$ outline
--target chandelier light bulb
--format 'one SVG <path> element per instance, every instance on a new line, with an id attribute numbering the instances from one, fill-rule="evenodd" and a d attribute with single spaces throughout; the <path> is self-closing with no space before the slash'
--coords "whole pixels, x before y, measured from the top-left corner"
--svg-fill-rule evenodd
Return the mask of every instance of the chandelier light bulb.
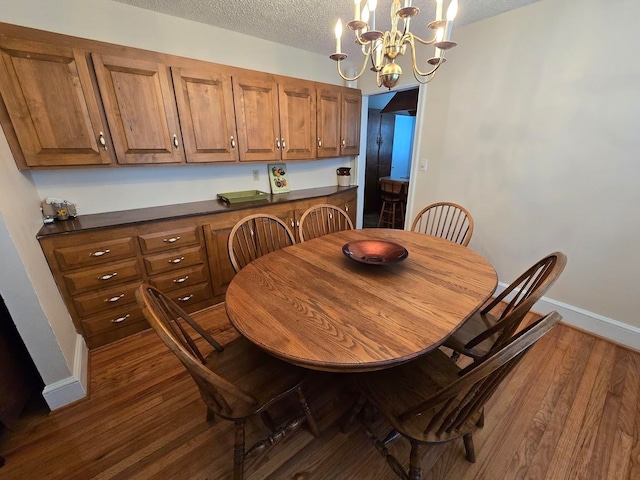
<path id="1" fill-rule="evenodd" d="M 447 21 L 452 21 L 454 20 L 458 10 L 458 0 L 452 0 L 447 10 Z"/>
<path id="2" fill-rule="evenodd" d="M 341 19 L 338 19 L 338 20 L 335 27 L 336 49 L 336 53 L 341 53 L 341 42 L 342 28 L 342 24 Z"/>
<path id="3" fill-rule="evenodd" d="M 358 21 L 361 19 L 360 14 L 360 8 L 361 0 L 354 0 L 354 9 L 355 7 L 354 16 L 354 20 Z"/>

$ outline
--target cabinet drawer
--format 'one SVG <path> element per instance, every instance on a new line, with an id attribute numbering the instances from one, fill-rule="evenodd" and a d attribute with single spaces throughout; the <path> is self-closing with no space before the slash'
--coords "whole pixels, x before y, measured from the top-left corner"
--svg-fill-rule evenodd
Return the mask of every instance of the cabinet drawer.
<path id="1" fill-rule="evenodd" d="M 184 269 L 185 268 L 167 274 L 159 275 L 149 278 L 149 283 L 154 287 L 163 292 L 167 292 L 181 288 L 194 285 L 198 283 L 208 281 L 204 264 L 200 264 L 195 266 Z"/>
<path id="2" fill-rule="evenodd" d="M 136 280 L 142 281 L 142 269 L 136 258 L 119 262 L 117 262 L 99 267 L 68 273 L 63 276 L 70 293 L 73 295 L 85 292 L 99 288 L 104 288 L 129 281 Z"/>
<path id="3" fill-rule="evenodd" d="M 101 242 L 54 249 L 56 260 L 62 270 L 67 270 L 85 266 L 98 265 L 103 263 L 135 256 L 135 248 L 134 237 L 124 237 L 126 238 L 110 239 Z"/>
<path id="4" fill-rule="evenodd" d="M 189 306 L 211 298 L 212 296 L 210 287 L 208 283 L 202 283 L 185 288 L 172 292 L 168 295 L 174 302 L 182 308 L 188 311 Z"/>
<path id="5" fill-rule="evenodd" d="M 176 250 L 167 253 L 144 257 L 144 261 L 146 270 L 149 275 L 171 271 L 175 271 L 182 268 L 200 263 L 203 263 L 203 252 L 201 246 L 193 247 Z"/>
<path id="6" fill-rule="evenodd" d="M 190 227 L 169 231 L 140 235 L 139 238 L 140 245 L 143 253 L 153 253 L 191 245 L 198 245 L 200 242 L 199 228 L 195 225 Z"/>
<path id="7" fill-rule="evenodd" d="M 86 335 L 90 336 L 127 326 L 140 321 L 146 321 L 140 308 L 135 304 L 130 304 L 124 307 L 115 309 L 109 312 L 93 316 L 83 320 L 82 322 Z"/>
<path id="8" fill-rule="evenodd" d="M 83 317 L 110 310 L 121 305 L 135 303 L 135 291 L 141 282 L 133 282 L 111 288 L 102 290 L 97 292 L 75 297 L 73 301 L 79 315 Z"/>

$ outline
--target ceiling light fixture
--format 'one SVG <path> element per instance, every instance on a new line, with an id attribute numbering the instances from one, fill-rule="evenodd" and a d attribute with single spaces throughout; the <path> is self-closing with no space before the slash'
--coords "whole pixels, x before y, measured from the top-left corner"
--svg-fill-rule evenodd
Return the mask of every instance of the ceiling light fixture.
<path id="1" fill-rule="evenodd" d="M 348 57 L 341 50 L 342 23 L 339 19 L 335 26 L 336 52 L 329 57 L 336 61 L 338 73 L 346 81 L 357 80 L 364 72 L 370 57 L 371 61 L 371 70 L 377 73 L 377 85 L 386 87 L 390 89 L 395 86 L 402 74 L 402 69 L 396 62 L 397 57 L 405 54 L 407 45 L 410 47 L 413 73 L 418 83 L 428 83 L 445 60 L 444 52 L 458 44 L 451 41 L 453 23 L 458 7 L 458 0 L 451 0 L 447 9 L 446 20 L 442 18 L 443 0 L 436 0 L 436 20 L 428 24 L 428 28 L 435 31 L 431 40 L 422 39 L 409 31 L 411 19 L 419 13 L 419 9 L 411 5 L 412 0 L 404 0 L 403 8 L 398 0 L 394 0 L 391 9 L 391 31 L 382 32 L 376 30 L 375 23 L 377 0 L 368 0 L 361 12 L 361 0 L 354 0 L 355 18 L 346 25 L 355 33 L 355 42 L 360 45 L 365 58 L 360 72 L 352 78 L 344 75 L 341 70 L 341 61 Z M 434 45 L 435 49 L 434 56 L 426 62 L 432 67 L 426 72 L 421 71 L 416 62 L 416 42 L 425 45 Z M 403 29 L 398 30 L 399 19 L 403 19 Z"/>

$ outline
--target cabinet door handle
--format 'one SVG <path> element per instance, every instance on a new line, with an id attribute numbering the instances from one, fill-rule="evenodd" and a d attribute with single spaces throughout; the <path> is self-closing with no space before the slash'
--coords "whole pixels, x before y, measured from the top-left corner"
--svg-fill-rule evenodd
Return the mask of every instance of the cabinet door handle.
<path id="1" fill-rule="evenodd" d="M 184 260 L 186 258 L 183 256 L 168 261 L 168 263 L 173 264 L 178 264 Z"/>
<path id="2" fill-rule="evenodd" d="M 319 139 L 318 137 L 317 142 L 318 147 L 322 147 L 322 142 L 320 138 Z"/>
<path id="3" fill-rule="evenodd" d="M 89 254 L 89 256 L 94 257 L 100 257 L 106 254 L 110 253 L 110 249 L 106 249 L 102 251 L 97 251 Z"/>
<path id="4" fill-rule="evenodd" d="M 232 148 L 235 148 L 236 147 L 236 143 L 234 138 L 232 135 L 230 138 L 230 143 Z"/>
<path id="5" fill-rule="evenodd" d="M 126 295 L 123 292 L 122 294 L 106 299 L 105 298 L 105 303 L 114 303 L 118 301 Z"/>
<path id="6" fill-rule="evenodd" d="M 283 151 L 286 147 L 286 144 L 284 138 L 281 138 L 281 144 Z"/>
<path id="7" fill-rule="evenodd" d="M 130 316 L 130 314 L 126 314 L 126 315 L 111 320 L 111 322 L 115 324 L 123 322 L 129 318 Z"/>
<path id="8" fill-rule="evenodd" d="M 275 139 L 277 149 L 281 149 L 280 143 L 280 139 L 278 138 Z"/>
<path id="9" fill-rule="evenodd" d="M 182 238 L 179 236 L 175 236 L 177 237 L 174 237 L 163 239 L 163 242 L 171 244 L 176 242 Z"/>
<path id="10" fill-rule="evenodd" d="M 102 147 L 106 150 L 107 150 L 106 140 L 102 131 L 100 131 L 99 134 L 99 142 Z"/>
<path id="11" fill-rule="evenodd" d="M 176 134 L 174 134 L 173 137 L 173 144 L 175 148 L 178 148 L 179 146 L 179 142 Z"/>
<path id="12" fill-rule="evenodd" d="M 189 279 L 189 275 L 184 275 L 186 276 L 176 279 L 174 279 L 173 282 L 174 283 L 180 284 L 185 282 L 185 281 Z"/>
<path id="13" fill-rule="evenodd" d="M 181 302 L 186 302 L 193 298 L 194 295 L 193 294 L 189 294 L 189 295 L 182 297 L 181 297 L 177 299 Z"/>
<path id="14" fill-rule="evenodd" d="M 345 211 L 348 212 L 349 210 L 349 206 L 347 203 L 345 206 Z"/>
<path id="15" fill-rule="evenodd" d="M 343 138 L 342 140 L 342 147 L 345 147 L 346 146 L 346 142 Z"/>
<path id="16" fill-rule="evenodd" d="M 109 280 L 114 277 L 117 276 L 117 272 L 115 272 L 111 274 L 106 274 L 102 276 L 99 276 L 98 279 L 104 281 Z"/>

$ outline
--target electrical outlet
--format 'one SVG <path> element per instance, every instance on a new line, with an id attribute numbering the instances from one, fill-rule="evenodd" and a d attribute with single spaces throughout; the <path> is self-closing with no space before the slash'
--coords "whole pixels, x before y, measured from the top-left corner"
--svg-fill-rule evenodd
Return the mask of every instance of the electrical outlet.
<path id="1" fill-rule="evenodd" d="M 255 181 L 259 181 L 260 177 L 259 172 L 259 170 L 253 170 L 253 180 Z"/>
<path id="2" fill-rule="evenodd" d="M 419 163 L 419 170 L 422 171 L 427 171 L 427 159 L 421 159 Z"/>

